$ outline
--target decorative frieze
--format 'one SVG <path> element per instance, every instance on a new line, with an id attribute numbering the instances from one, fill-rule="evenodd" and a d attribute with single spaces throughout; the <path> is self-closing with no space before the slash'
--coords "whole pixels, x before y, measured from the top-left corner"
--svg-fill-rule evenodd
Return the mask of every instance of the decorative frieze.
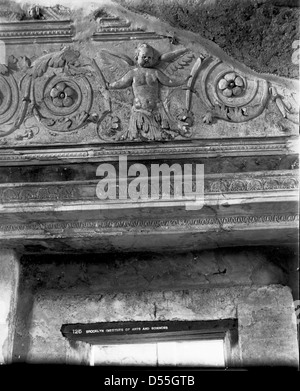
<path id="1" fill-rule="evenodd" d="M 247 197 L 254 193 L 262 193 L 278 191 L 286 191 L 297 190 L 299 187 L 299 179 L 296 171 L 283 171 L 280 176 L 278 172 L 264 172 L 241 174 L 235 174 L 233 178 L 230 174 L 222 175 L 205 175 L 204 188 L 205 196 L 207 197 L 219 194 L 243 194 Z M 96 194 L 96 188 L 99 181 L 94 179 L 93 181 L 46 183 L 36 185 L 23 183 L 10 185 L 0 185 L 0 204 L 13 203 L 69 201 L 79 200 L 84 202 L 92 201 L 99 201 Z M 174 182 L 170 180 L 170 196 L 174 196 Z M 192 192 L 196 191 L 196 183 L 192 180 Z M 162 194 L 162 184 L 160 181 L 159 185 L 158 194 Z M 151 180 L 149 180 L 149 197 L 151 197 Z M 128 183 L 133 179 L 131 178 Z"/>
<path id="2" fill-rule="evenodd" d="M 50 186 L 45 185 L 40 187 L 34 186 L 28 186 L 4 188 L 4 189 L 0 187 L 0 203 L 10 202 L 24 202 L 43 201 L 45 202 L 50 201 L 54 201 L 75 200 L 80 198 L 79 188 L 72 186 L 64 185 L 66 186 L 58 186 L 54 185 Z"/>
<path id="3" fill-rule="evenodd" d="M 17 235 L 28 234 L 29 236 L 42 233 L 46 236 L 57 234 L 60 237 L 76 236 L 76 232 L 81 235 L 88 234 L 95 236 L 111 230 L 113 236 L 117 230 L 124 231 L 128 234 L 155 230 L 164 232 L 172 230 L 179 231 L 186 231 L 190 229 L 200 232 L 208 230 L 214 230 L 230 228 L 236 229 L 244 227 L 249 229 L 249 225 L 257 226 L 272 225 L 280 227 L 285 224 L 295 228 L 299 220 L 299 215 L 295 214 L 267 214 L 265 215 L 240 215 L 224 217 L 178 218 L 168 219 L 130 219 L 81 221 L 67 221 L 45 222 L 22 224 L 0 224 L 0 232 L 3 238 L 7 235 Z"/>
<path id="4" fill-rule="evenodd" d="M 276 176 L 261 178 L 257 177 L 245 179 L 245 178 L 211 180 L 208 178 L 205 184 L 205 194 L 222 193 L 232 193 L 249 192 L 283 190 L 287 190 L 298 189 L 299 185 L 299 178 L 296 176 L 293 177 L 285 176 L 280 177 L 275 175 Z"/>
<path id="5" fill-rule="evenodd" d="M 162 51 L 159 45 L 140 43 L 136 46 L 130 44 L 131 55 L 98 47 L 97 55 L 91 59 L 90 48 L 79 50 L 73 44 L 58 51 L 50 52 L 34 60 L 26 57 L 17 58 L 10 55 L 7 64 L 0 64 L 0 134 L 1 144 L 5 146 L 53 145 L 115 143 L 134 142 L 200 140 L 211 138 L 211 131 L 219 138 L 223 133 L 222 122 L 227 122 L 225 139 L 241 136 L 241 132 L 248 136 L 261 133 L 259 127 L 268 132 L 282 134 L 283 129 L 288 136 L 297 133 L 298 114 L 295 96 L 297 92 L 258 76 L 254 76 L 228 66 L 226 62 L 208 55 L 197 54 L 184 46 L 170 51 Z M 255 126 L 234 128 L 234 124 L 244 123 L 257 119 L 264 113 Z M 32 35 L 35 31 L 23 29 L 22 34 Z M 40 34 L 47 34 L 47 29 Z"/>

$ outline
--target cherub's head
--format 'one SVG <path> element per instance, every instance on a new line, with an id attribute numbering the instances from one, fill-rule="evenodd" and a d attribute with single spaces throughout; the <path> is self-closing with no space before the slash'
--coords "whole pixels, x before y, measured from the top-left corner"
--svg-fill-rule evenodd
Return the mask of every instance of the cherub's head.
<path id="1" fill-rule="evenodd" d="M 144 43 L 140 45 L 139 45 L 137 49 L 136 48 L 135 59 L 137 61 L 138 66 L 149 68 L 149 67 L 153 67 L 158 61 L 158 53 L 149 45 Z"/>

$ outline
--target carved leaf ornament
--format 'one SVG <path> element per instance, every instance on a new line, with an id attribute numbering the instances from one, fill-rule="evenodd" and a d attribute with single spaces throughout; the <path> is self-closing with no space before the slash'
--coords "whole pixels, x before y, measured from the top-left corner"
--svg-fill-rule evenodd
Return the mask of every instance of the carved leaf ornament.
<path id="1" fill-rule="evenodd" d="M 18 129 L 31 118 L 36 121 L 37 126 L 41 125 L 52 134 L 57 134 L 76 131 L 92 125 L 101 140 L 110 142 L 171 140 L 178 137 L 190 138 L 197 134 L 197 129 L 201 127 L 197 114 L 204 108 L 202 119 L 204 123 L 209 124 L 216 120 L 223 120 L 234 123 L 246 122 L 258 117 L 270 103 L 275 104 L 281 117 L 295 124 L 299 123 L 297 99 L 294 92 L 282 86 L 232 68 L 218 58 L 197 56 L 189 50 L 184 48 L 166 53 L 160 53 L 148 44 L 140 44 L 134 56 L 100 50 L 100 60 L 90 59 L 70 47 L 57 52 L 47 54 L 32 62 L 24 56 L 18 59 L 11 56 L 7 65 L 0 63 L 0 138 L 10 135 Z M 140 57 L 146 53 L 149 58 L 143 65 L 139 65 Z M 147 88 L 143 88 L 143 83 L 150 83 Z M 133 74 L 139 75 L 135 81 Z M 33 138 L 39 132 L 33 132 Z"/>
<path id="2" fill-rule="evenodd" d="M 205 60 L 206 66 L 200 74 L 197 86 L 199 88 L 202 99 L 208 111 L 208 116 L 204 118 L 204 122 L 210 123 L 213 117 L 232 122 L 243 122 L 248 121 L 260 115 L 265 108 L 269 98 L 269 88 L 268 83 L 265 79 L 260 79 L 244 75 L 237 71 L 233 71 L 224 63 L 217 59 L 213 60 L 209 58 Z"/>

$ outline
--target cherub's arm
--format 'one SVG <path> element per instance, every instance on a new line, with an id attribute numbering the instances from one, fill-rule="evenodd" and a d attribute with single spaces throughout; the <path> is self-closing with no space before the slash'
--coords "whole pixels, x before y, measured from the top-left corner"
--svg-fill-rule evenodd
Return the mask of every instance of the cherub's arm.
<path id="1" fill-rule="evenodd" d="M 157 70 L 157 77 L 160 83 L 165 86 L 172 87 L 177 87 L 185 84 L 189 78 L 190 76 L 187 78 L 183 80 L 176 80 L 169 77 L 159 70 Z"/>
<path id="2" fill-rule="evenodd" d="M 108 88 L 111 89 L 123 89 L 128 87 L 132 85 L 133 79 L 133 73 L 130 69 L 130 71 L 126 73 L 123 77 L 116 81 L 112 83 L 108 83 Z"/>

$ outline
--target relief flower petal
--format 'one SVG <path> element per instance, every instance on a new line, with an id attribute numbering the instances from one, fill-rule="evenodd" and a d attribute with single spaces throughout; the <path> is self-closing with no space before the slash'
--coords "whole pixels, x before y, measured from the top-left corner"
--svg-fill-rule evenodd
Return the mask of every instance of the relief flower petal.
<path id="1" fill-rule="evenodd" d="M 223 78 L 223 79 L 220 80 L 218 84 L 219 89 L 224 90 L 226 87 L 227 89 L 228 83 L 228 81 L 227 80 Z"/>
<path id="2" fill-rule="evenodd" d="M 63 82 L 58 82 L 60 83 L 56 84 L 56 86 L 55 86 L 57 90 L 62 91 L 64 91 L 65 87 L 66 89 L 66 84 Z"/>
<path id="3" fill-rule="evenodd" d="M 57 97 L 53 99 L 53 103 L 54 105 L 59 107 L 63 107 L 63 100 Z"/>
<path id="4" fill-rule="evenodd" d="M 73 88 L 67 86 L 64 90 L 64 93 L 69 97 L 73 97 L 75 94 L 75 92 Z"/>
<path id="5" fill-rule="evenodd" d="M 232 95 L 232 90 L 228 88 L 226 88 L 226 89 L 222 91 L 223 95 L 227 97 L 231 97 Z"/>
<path id="6" fill-rule="evenodd" d="M 232 90 L 233 95 L 236 96 L 240 95 L 242 92 L 242 91 L 241 87 L 236 86 L 236 88 L 235 86 Z"/>
<path id="7" fill-rule="evenodd" d="M 236 74 L 233 72 L 231 73 L 227 73 L 229 74 L 224 75 L 224 77 L 227 81 L 231 81 L 235 79 L 236 78 Z"/>
<path id="8" fill-rule="evenodd" d="M 50 92 L 50 96 L 53 98 L 55 98 L 59 95 L 60 91 L 56 88 L 54 88 L 56 87 L 52 88 Z"/>
<path id="9" fill-rule="evenodd" d="M 237 76 L 234 81 L 235 81 L 235 85 L 241 87 L 245 86 L 244 85 L 244 83 L 241 77 Z"/>
<path id="10" fill-rule="evenodd" d="M 69 107 L 73 104 L 73 100 L 72 98 L 67 96 L 67 97 L 64 98 L 62 102 L 63 102 L 63 106 L 65 107 Z"/>

